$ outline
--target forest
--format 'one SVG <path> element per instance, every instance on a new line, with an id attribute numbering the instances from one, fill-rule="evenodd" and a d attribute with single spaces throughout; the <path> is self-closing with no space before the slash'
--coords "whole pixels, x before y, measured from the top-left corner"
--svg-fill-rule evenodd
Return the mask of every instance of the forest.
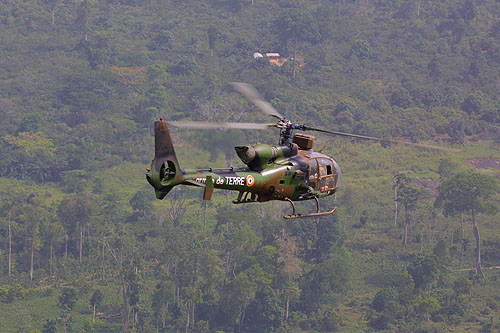
<path id="1" fill-rule="evenodd" d="M 499 0 L 4 0 L 0 1 L 0 292 L 0 332 L 460 332 L 500 332 L 500 228 L 499 219 L 500 137 L 500 6 Z M 448 151 L 363 141 L 315 133 L 315 148 L 336 159 L 343 172 L 343 183 L 335 197 L 321 198 L 322 207 L 338 206 L 334 215 L 290 220 L 281 217 L 291 212 L 286 201 L 232 205 L 237 193 L 216 190 L 211 201 L 203 201 L 200 189 L 178 186 L 163 200 L 157 200 L 144 175 L 154 155 L 153 122 L 161 117 L 168 121 L 267 122 L 272 121 L 232 88 L 228 82 L 252 83 L 279 112 L 296 122 L 330 130 L 436 145 L 453 149 Z M 187 168 L 239 166 L 233 145 L 277 142 L 278 130 L 185 130 L 170 128 L 180 165 Z M 280 64 L 265 56 L 255 58 L 253 53 L 280 53 Z M 313 211 L 314 202 L 298 203 L 299 210 Z"/>

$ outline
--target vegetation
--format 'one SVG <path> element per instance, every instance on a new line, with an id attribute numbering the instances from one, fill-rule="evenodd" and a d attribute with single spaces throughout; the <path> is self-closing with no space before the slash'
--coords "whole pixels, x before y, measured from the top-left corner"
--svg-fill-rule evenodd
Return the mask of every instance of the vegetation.
<path id="1" fill-rule="evenodd" d="M 0 283 L 0 332 L 121 332 L 316 332 L 335 331 L 352 332 L 382 330 L 414 332 L 469 331 L 493 332 L 500 330 L 500 230 L 497 211 L 500 152 L 498 77 L 500 34 L 500 2 L 491 0 L 400 1 L 126 0 L 5 0 L 0 3 Z M 308 125 L 368 135 L 401 138 L 459 148 L 459 154 L 320 136 L 315 147 L 336 158 L 344 172 L 343 185 L 336 199 L 337 211 L 333 216 L 284 222 L 286 203 L 275 202 L 236 206 L 230 204 L 231 193 L 215 193 L 212 201 L 204 203 L 198 190 L 176 188 L 162 201 L 157 201 L 142 172 L 153 157 L 152 121 L 162 116 L 170 120 L 269 121 L 226 84 L 231 81 L 250 82 L 284 115 Z M 232 157 L 233 142 L 276 142 L 276 132 L 191 132 L 174 129 L 172 135 L 182 167 L 222 166 L 241 163 Z M 252 57 L 254 52 L 278 52 L 290 59 L 280 66 Z M 322 206 L 331 207 L 331 197 L 322 199 Z M 306 201 L 301 208 L 312 209 Z"/>

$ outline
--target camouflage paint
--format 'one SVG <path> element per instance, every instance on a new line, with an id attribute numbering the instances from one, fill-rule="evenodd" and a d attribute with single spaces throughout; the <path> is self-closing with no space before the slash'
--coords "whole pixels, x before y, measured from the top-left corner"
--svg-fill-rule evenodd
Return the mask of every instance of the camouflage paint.
<path id="1" fill-rule="evenodd" d="M 240 192 L 236 203 L 252 201 L 285 200 L 307 200 L 316 197 L 328 196 L 335 193 L 340 184 L 339 180 L 341 176 L 340 169 L 333 159 L 325 155 L 309 150 L 300 150 L 295 143 L 287 146 L 276 146 L 261 144 L 248 147 L 255 150 L 255 158 L 248 163 L 249 167 L 229 169 L 211 169 L 185 170 L 181 169 L 177 160 L 167 124 L 164 120 L 155 122 L 155 157 L 146 175 L 148 181 L 155 189 L 157 198 L 161 199 L 176 185 L 187 185 L 207 188 L 203 198 L 210 199 L 213 188 L 231 190 Z M 327 167 L 329 168 L 331 174 L 326 174 Z M 243 196 L 248 200 L 242 201 Z"/>

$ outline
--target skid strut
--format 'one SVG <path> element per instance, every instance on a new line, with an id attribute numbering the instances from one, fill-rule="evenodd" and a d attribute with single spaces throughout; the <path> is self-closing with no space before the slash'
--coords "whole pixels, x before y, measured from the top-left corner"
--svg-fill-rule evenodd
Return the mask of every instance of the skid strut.
<path id="1" fill-rule="evenodd" d="M 316 203 L 317 212 L 303 215 L 301 214 L 297 214 L 295 205 L 293 201 L 287 197 L 285 197 L 285 200 L 289 202 L 291 204 L 293 211 L 291 215 L 286 215 L 282 217 L 286 219 L 291 219 L 307 217 L 314 217 L 326 215 L 330 215 L 336 211 L 336 207 L 335 206 L 332 210 L 325 212 L 321 212 L 320 209 L 320 204 L 318 199 L 315 195 L 313 198 L 315 199 Z"/>
<path id="2" fill-rule="evenodd" d="M 240 192 L 236 200 L 232 200 L 233 204 L 241 204 L 246 203 L 257 202 L 257 197 L 255 193 L 247 192 Z M 250 193 L 250 198 L 248 198 L 248 196 Z"/>

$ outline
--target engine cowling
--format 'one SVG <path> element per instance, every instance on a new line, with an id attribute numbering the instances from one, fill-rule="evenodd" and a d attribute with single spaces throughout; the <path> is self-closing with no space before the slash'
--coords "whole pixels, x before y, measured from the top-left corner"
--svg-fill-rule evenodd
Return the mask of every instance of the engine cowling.
<path id="1" fill-rule="evenodd" d="M 263 170 L 267 165 L 280 158 L 287 158 L 293 156 L 297 154 L 298 148 L 296 144 L 292 144 L 284 146 L 275 146 L 264 144 L 255 144 L 257 145 L 241 146 L 236 146 L 235 150 L 242 162 L 249 166 L 250 169 L 258 171 Z"/>

